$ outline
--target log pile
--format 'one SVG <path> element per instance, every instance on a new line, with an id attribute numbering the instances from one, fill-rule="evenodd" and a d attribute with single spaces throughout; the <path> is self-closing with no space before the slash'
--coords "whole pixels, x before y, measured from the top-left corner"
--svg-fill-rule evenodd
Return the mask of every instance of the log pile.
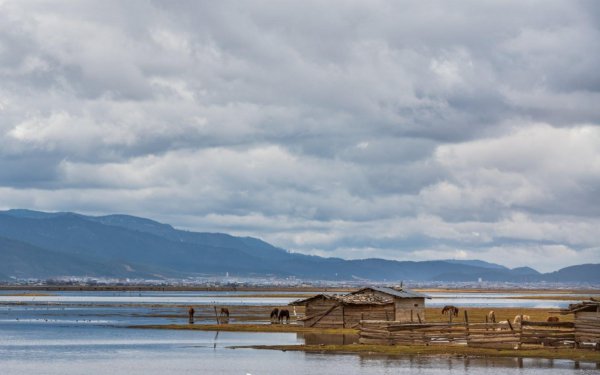
<path id="1" fill-rule="evenodd" d="M 575 336 L 577 343 L 581 346 L 586 346 L 590 345 L 596 348 L 596 349 L 600 349 L 600 316 L 595 317 L 576 317 L 575 326 Z"/>
<path id="2" fill-rule="evenodd" d="M 570 304 L 568 308 L 559 312 L 563 314 L 574 314 L 575 328 L 575 340 L 577 347 L 586 347 L 590 346 L 600 351 L 600 301 L 596 299 L 592 298 L 590 300 L 575 304 Z"/>

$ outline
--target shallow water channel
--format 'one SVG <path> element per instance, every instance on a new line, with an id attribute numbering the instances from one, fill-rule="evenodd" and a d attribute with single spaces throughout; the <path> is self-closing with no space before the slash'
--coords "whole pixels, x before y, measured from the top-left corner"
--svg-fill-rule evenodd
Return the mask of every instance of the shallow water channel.
<path id="1" fill-rule="evenodd" d="M 131 324 L 159 324 L 181 322 L 181 317 L 168 316 L 169 304 L 192 303 L 196 304 L 222 302 L 216 295 L 190 292 L 181 293 L 171 292 L 162 295 L 156 292 L 131 293 L 127 292 L 67 292 L 52 296 L 41 297 L 0 296 L 0 374 L 145 374 L 265 374 L 439 374 L 449 372 L 463 374 L 503 374 L 507 371 L 526 374 L 598 374 L 600 370 L 596 364 L 559 360 L 521 359 L 465 359 L 461 358 L 373 356 L 353 354 L 339 355 L 248 349 L 233 349 L 229 347 L 270 344 L 335 343 L 341 344 L 353 341 L 352 337 L 287 333 L 216 332 L 139 329 L 125 328 Z M 257 300 L 238 295 L 227 296 L 242 304 L 255 305 Z M 279 297 L 262 299 L 264 304 L 280 304 Z"/>

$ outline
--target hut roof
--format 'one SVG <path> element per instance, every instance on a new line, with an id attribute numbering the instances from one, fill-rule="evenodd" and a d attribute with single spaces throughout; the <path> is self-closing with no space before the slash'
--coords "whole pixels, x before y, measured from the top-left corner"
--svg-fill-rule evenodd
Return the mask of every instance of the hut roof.
<path id="1" fill-rule="evenodd" d="M 317 299 L 333 300 L 345 305 L 380 305 L 393 303 L 393 298 L 431 298 L 429 296 L 406 289 L 399 290 L 385 287 L 366 287 L 356 291 L 345 295 L 329 294 L 320 294 L 304 299 L 297 300 L 290 303 L 293 306 L 305 305 L 310 302 Z M 389 295 L 391 298 L 387 298 L 371 294 L 363 293 L 370 290 L 375 291 Z"/>
<path id="2" fill-rule="evenodd" d="M 373 286 L 369 287 L 366 287 L 354 292 L 349 293 L 353 295 L 364 293 L 366 291 L 371 290 L 390 295 L 397 298 L 427 298 L 429 299 L 432 298 L 424 294 L 413 291 L 409 289 L 397 289 L 386 287 L 378 287 Z"/>
<path id="3" fill-rule="evenodd" d="M 560 310 L 560 314 L 565 314 L 574 313 L 582 311 L 600 311 L 600 300 L 592 298 L 588 301 L 583 301 L 580 303 L 574 304 L 570 304 L 567 309 Z"/>
<path id="4" fill-rule="evenodd" d="M 340 304 L 347 305 L 382 305 L 394 303 L 392 298 L 386 298 L 374 295 L 367 295 L 361 294 L 357 295 L 351 294 L 344 295 L 328 294 L 320 294 L 309 298 L 297 300 L 290 303 L 291 306 L 305 305 L 312 301 L 319 299 L 330 300 L 334 301 Z"/>

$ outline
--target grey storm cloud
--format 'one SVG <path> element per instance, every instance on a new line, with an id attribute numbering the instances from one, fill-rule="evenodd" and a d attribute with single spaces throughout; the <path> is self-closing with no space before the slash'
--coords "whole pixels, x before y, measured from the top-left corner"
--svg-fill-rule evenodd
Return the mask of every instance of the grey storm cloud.
<path id="1" fill-rule="evenodd" d="M 600 262 L 600 244 L 595 233 L 600 221 L 600 6 L 595 1 L 461 1 L 286 2 L 124 1 L 0 1 L 0 208 L 22 207 L 45 210 L 70 210 L 93 214 L 120 212 L 150 217 L 184 228 L 256 236 L 293 251 L 350 258 L 377 257 L 406 259 L 478 258 L 514 266 L 526 264 L 545 271 L 571 263 Z"/>

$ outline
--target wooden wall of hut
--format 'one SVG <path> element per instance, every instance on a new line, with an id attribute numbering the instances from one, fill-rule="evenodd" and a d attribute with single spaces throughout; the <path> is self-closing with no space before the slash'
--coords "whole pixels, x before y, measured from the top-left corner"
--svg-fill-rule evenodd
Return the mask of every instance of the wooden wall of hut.
<path id="1" fill-rule="evenodd" d="M 419 318 L 421 322 L 425 322 L 425 307 L 424 298 L 396 298 L 394 302 L 395 302 L 395 321 L 402 322 L 419 322 Z"/>
<path id="2" fill-rule="evenodd" d="M 305 327 L 336 328 L 356 328 L 361 320 L 378 320 L 393 321 L 395 318 L 394 304 L 377 305 L 373 304 L 366 304 L 344 305 L 335 300 L 323 299 L 317 299 L 307 304 L 306 308 L 305 317 L 300 320 Z"/>
<path id="3" fill-rule="evenodd" d="M 343 328 L 343 309 L 337 300 L 319 299 L 310 302 L 306 305 L 305 316 L 302 321 L 303 321 L 304 326 L 309 327 L 336 328 Z"/>
<path id="4" fill-rule="evenodd" d="M 392 303 L 384 305 L 345 305 L 343 313 L 344 317 L 344 328 L 356 328 L 359 324 L 361 320 L 370 320 L 393 321 L 395 317 L 394 306 Z"/>

